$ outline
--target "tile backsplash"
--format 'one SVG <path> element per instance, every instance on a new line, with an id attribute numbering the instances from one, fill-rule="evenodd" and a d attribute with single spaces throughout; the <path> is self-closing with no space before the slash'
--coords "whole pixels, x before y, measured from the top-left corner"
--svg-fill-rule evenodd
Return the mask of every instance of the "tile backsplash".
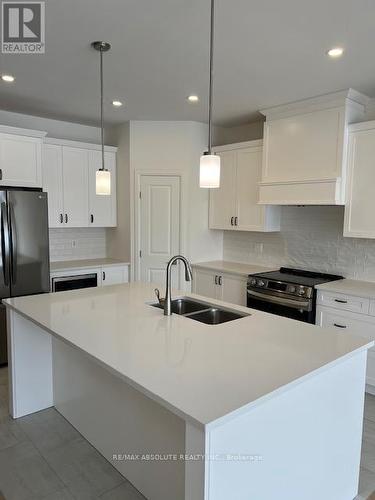
<path id="1" fill-rule="evenodd" d="M 49 240 L 50 238 L 50 261 L 74 260 L 106 257 L 106 228 L 65 228 L 63 229 L 50 229 Z"/>
<path id="2" fill-rule="evenodd" d="M 274 267 L 284 265 L 311 270 L 338 274 L 351 278 L 375 281 L 375 240 L 343 237 L 343 229 L 344 207 L 326 206 L 315 206 L 293 207 L 282 207 L 281 231 L 277 233 L 264 233 L 225 231 L 223 255 L 225 260 L 254 263 Z"/>

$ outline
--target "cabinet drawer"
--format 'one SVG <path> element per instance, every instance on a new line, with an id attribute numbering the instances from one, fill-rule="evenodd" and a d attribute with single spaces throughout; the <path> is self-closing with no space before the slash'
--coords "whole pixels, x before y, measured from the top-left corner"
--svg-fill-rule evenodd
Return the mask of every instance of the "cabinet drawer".
<path id="1" fill-rule="evenodd" d="M 375 319 L 369 316 L 343 311 L 336 310 L 332 308 L 318 307 L 317 310 L 317 324 L 322 327 L 331 327 L 337 329 L 337 330 L 355 334 L 370 340 L 375 340 Z M 375 347 L 371 347 L 370 351 L 375 353 Z"/>
<path id="2" fill-rule="evenodd" d="M 337 293 L 328 292 L 322 291 L 318 291 L 317 303 L 324 306 L 328 307 L 332 307 L 336 309 L 344 310 L 358 313 L 363 314 L 368 314 L 370 301 L 368 298 L 364 298 Z M 375 314 L 375 305 L 374 307 L 374 316 Z"/>

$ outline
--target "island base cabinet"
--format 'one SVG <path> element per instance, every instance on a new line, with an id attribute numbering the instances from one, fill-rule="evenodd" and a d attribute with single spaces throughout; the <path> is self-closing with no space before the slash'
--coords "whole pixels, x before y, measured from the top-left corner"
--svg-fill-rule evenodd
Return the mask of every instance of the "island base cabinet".
<path id="1" fill-rule="evenodd" d="M 12 310 L 8 309 L 9 325 L 11 404 L 13 418 L 41 410 L 53 405 L 95 448 L 149 500 L 278 500 L 352 500 L 357 496 L 361 450 L 366 366 L 366 351 L 356 351 L 289 384 L 287 389 L 268 394 L 262 401 L 255 401 L 205 424 L 171 407 L 157 396 L 148 393 L 89 355 L 57 338 Z"/>

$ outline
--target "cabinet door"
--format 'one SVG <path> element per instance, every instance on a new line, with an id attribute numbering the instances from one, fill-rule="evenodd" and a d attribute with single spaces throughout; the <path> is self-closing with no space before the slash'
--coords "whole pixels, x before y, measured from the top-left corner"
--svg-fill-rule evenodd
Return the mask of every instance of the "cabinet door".
<path id="1" fill-rule="evenodd" d="M 104 227 L 116 226 L 116 158 L 115 153 L 109 152 L 105 152 L 105 166 L 111 173 L 111 194 L 107 196 L 105 195 L 96 195 L 96 171 L 102 166 L 101 151 L 90 151 L 89 156 L 89 226 Z"/>
<path id="2" fill-rule="evenodd" d="M 263 231 L 265 228 L 265 214 L 266 206 L 258 205 L 259 191 L 258 184 L 261 178 L 262 158 L 262 152 L 261 148 L 249 148 L 237 151 L 237 167 L 236 184 L 237 198 L 236 196 L 237 205 L 236 216 L 237 228 L 241 230 L 256 231 Z"/>
<path id="3" fill-rule="evenodd" d="M 297 181 L 334 178 L 341 175 L 342 163 L 345 114 L 340 108 L 333 108 L 276 119 L 270 119 L 265 122 L 264 135 L 264 160 L 262 181 L 269 182 Z"/>
<path id="4" fill-rule="evenodd" d="M 64 222 L 66 227 L 87 227 L 89 224 L 88 201 L 88 161 L 89 151 L 84 149 L 67 147 L 63 146 L 63 188 L 64 212 Z"/>
<path id="5" fill-rule="evenodd" d="M 354 313 L 327 308 L 318 305 L 316 322 L 319 326 L 326 327 L 332 327 L 338 330 L 359 335 L 370 340 L 375 340 L 375 319 L 367 315 Z M 370 351 L 375 353 L 375 347 L 371 347 Z"/>
<path id="6" fill-rule="evenodd" d="M 215 189 L 210 189 L 209 229 L 229 229 L 234 228 L 230 221 L 234 221 L 236 206 L 235 202 L 236 180 L 236 151 L 228 151 L 220 153 L 221 162 L 220 187 Z"/>
<path id="7" fill-rule="evenodd" d="M 124 283 L 128 282 L 128 270 L 127 266 L 112 266 L 108 267 L 102 267 L 102 286 L 112 285 Z"/>
<path id="8" fill-rule="evenodd" d="M 217 272 L 199 269 L 195 269 L 193 279 L 193 289 L 194 293 L 207 297 L 217 299 L 219 293 L 218 286 L 215 282 L 215 277 L 217 276 Z"/>
<path id="9" fill-rule="evenodd" d="M 0 185 L 30 187 L 42 187 L 41 154 L 41 139 L 37 138 L 7 134 L 0 134 L 0 162 L 1 176 Z"/>
<path id="10" fill-rule="evenodd" d="M 375 130 L 365 130 L 350 134 L 349 145 L 348 175 L 347 186 L 347 201 L 345 209 L 344 236 L 370 238 L 375 238 L 375 222 L 374 218 L 375 202 L 373 189 L 375 181 L 375 170 L 374 166 L 375 150 Z"/>
<path id="11" fill-rule="evenodd" d="M 221 279 L 220 294 L 220 299 L 227 302 L 243 306 L 246 306 L 247 302 L 247 279 L 239 276 L 222 275 Z"/>
<path id="12" fill-rule="evenodd" d="M 48 208 L 49 226 L 50 228 L 63 227 L 64 216 L 63 197 L 62 157 L 62 146 L 46 144 L 43 147 L 43 153 L 42 174 L 43 190 L 48 193 Z"/>

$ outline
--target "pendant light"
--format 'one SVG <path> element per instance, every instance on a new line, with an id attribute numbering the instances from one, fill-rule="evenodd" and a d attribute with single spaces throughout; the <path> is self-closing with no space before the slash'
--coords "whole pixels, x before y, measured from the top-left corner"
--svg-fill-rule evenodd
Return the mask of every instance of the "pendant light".
<path id="1" fill-rule="evenodd" d="M 214 0 L 211 0 L 210 27 L 210 50 L 209 73 L 209 94 L 208 117 L 208 150 L 200 157 L 200 188 L 216 188 L 220 187 L 220 157 L 212 153 L 212 118 L 213 96 L 213 56 L 214 34 Z"/>
<path id="2" fill-rule="evenodd" d="M 96 172 L 96 195 L 111 195 L 111 173 L 105 166 L 104 143 L 104 132 L 103 109 L 103 53 L 109 51 L 111 47 L 110 43 L 102 41 L 95 41 L 90 44 L 95 50 L 99 51 L 100 55 L 100 116 L 101 138 L 101 166 Z"/>

